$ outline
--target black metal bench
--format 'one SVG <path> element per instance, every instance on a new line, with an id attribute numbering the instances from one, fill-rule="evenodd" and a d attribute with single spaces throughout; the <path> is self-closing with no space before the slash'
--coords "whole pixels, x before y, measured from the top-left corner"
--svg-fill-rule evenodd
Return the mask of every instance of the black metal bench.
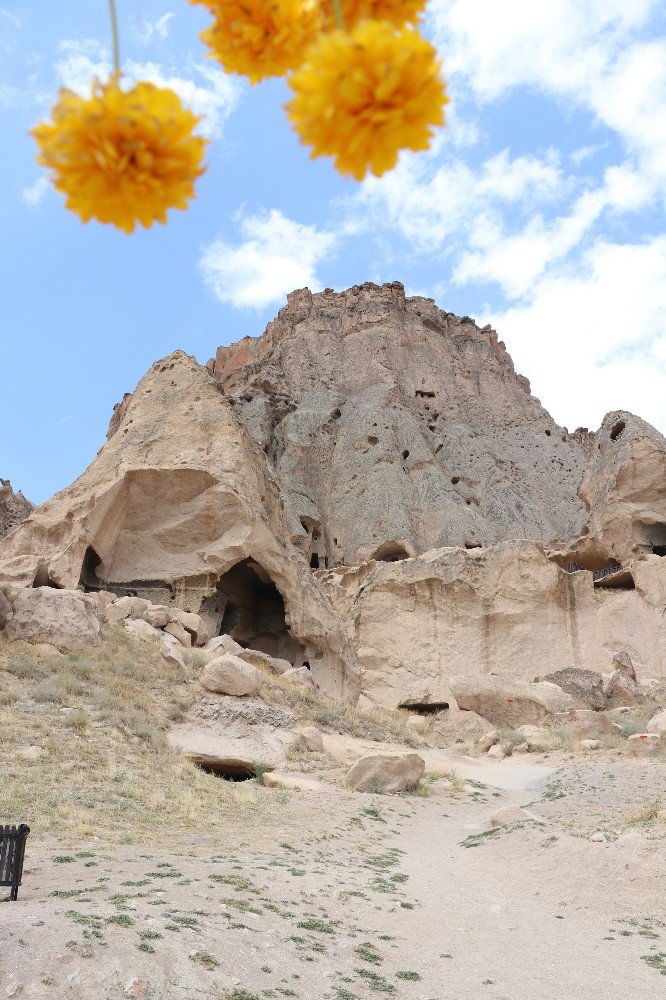
<path id="1" fill-rule="evenodd" d="M 10 886 L 10 901 L 16 901 L 18 890 L 22 877 L 26 840 L 31 828 L 24 824 L 17 826 L 0 826 L 0 886 Z"/>

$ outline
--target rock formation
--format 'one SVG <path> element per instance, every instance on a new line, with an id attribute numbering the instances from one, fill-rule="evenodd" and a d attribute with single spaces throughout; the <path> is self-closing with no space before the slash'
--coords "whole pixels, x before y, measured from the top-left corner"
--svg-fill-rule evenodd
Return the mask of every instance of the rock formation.
<path id="1" fill-rule="evenodd" d="M 113 411 L 108 442 L 78 481 L 33 512 L 0 545 L 0 582 L 11 589 L 35 587 L 75 588 L 149 600 L 153 618 L 135 624 L 141 631 L 163 629 L 187 644 L 220 635 L 286 664 L 333 696 L 354 700 L 361 689 L 372 701 L 392 707 L 406 703 L 423 711 L 456 702 L 456 689 L 468 699 L 460 708 L 479 709 L 463 679 L 495 674 L 523 686 L 552 672 L 571 669 L 612 673 L 614 655 L 624 650 L 636 664 L 638 682 L 664 674 L 666 584 L 666 439 L 639 418 L 619 410 L 606 416 L 598 432 L 559 428 L 531 392 L 493 330 L 439 309 L 431 299 L 406 297 L 400 283 L 378 286 L 367 284 L 340 293 L 296 291 L 263 335 L 221 348 L 205 368 L 180 351 L 158 362 Z M 177 619 L 176 610 L 201 622 L 194 631 Z M 525 704 L 542 704 L 521 690 Z"/>
<path id="2" fill-rule="evenodd" d="M 0 479 L 0 539 L 25 519 L 34 508 L 33 504 L 25 498 L 21 492 L 14 492 L 8 479 Z"/>

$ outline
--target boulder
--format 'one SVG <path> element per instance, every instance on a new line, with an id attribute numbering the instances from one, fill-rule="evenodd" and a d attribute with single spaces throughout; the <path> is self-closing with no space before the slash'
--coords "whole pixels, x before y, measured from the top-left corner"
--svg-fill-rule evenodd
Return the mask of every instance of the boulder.
<path id="1" fill-rule="evenodd" d="M 263 667 L 269 669 L 273 674 L 282 675 L 293 669 L 291 662 L 287 660 L 274 657 L 260 650 L 249 648 L 243 648 L 237 655 L 242 659 L 258 668 Z"/>
<path id="2" fill-rule="evenodd" d="M 416 790 L 425 770 L 425 761 L 418 755 L 413 753 L 397 755 L 371 754 L 363 757 L 350 768 L 346 776 L 346 782 L 349 787 L 365 792 L 392 793 Z"/>
<path id="3" fill-rule="evenodd" d="M 324 748 L 322 736 L 319 730 L 313 726 L 306 726 L 297 730 L 297 741 L 306 747 L 310 752 L 317 753 L 324 753 Z"/>
<path id="4" fill-rule="evenodd" d="M 629 736 L 627 740 L 627 748 L 631 756 L 638 757 L 653 757 L 660 753 L 662 746 L 662 738 L 660 734 L 647 732 Z"/>
<path id="5" fill-rule="evenodd" d="M 639 685 L 626 672 L 618 670 L 611 674 L 604 677 L 603 689 L 607 707 L 612 708 L 644 704 L 646 698 L 645 694 Z"/>
<path id="6" fill-rule="evenodd" d="M 28 639 L 39 638 L 47 640 L 58 646 L 69 648 L 83 646 L 98 639 L 101 628 L 101 620 L 94 600 L 79 590 L 58 589 L 46 587 L 20 589 L 13 603 L 13 615 L 8 619 L 5 629 L 9 639 Z"/>
<path id="7" fill-rule="evenodd" d="M 220 777 L 235 779 L 252 777 L 260 771 L 271 770 L 285 765 L 284 752 L 278 740 L 265 733 L 234 732 L 232 726 L 227 726 L 223 731 L 213 726 L 184 724 L 174 727 L 168 734 L 168 741 L 195 765 Z"/>
<path id="8" fill-rule="evenodd" d="M 451 676 L 449 683 L 453 694 L 461 709 L 475 712 L 487 719 L 494 727 L 515 728 L 523 724 L 537 724 L 552 718 L 557 714 L 574 708 L 573 698 L 551 683 L 524 683 L 487 675 Z"/>
<path id="9" fill-rule="evenodd" d="M 590 751 L 599 749 L 601 745 L 599 740 L 593 739 L 582 739 L 579 745 L 581 749 Z"/>
<path id="10" fill-rule="evenodd" d="M 162 641 L 163 637 L 163 633 L 158 629 L 154 627 L 142 618 L 133 619 L 129 618 L 123 621 L 123 625 L 126 632 L 138 638 L 146 640 L 155 640 Z"/>
<path id="11" fill-rule="evenodd" d="M 169 666 L 176 667 L 181 669 L 185 669 L 185 662 L 182 655 L 179 651 L 176 643 L 163 642 L 159 651 L 162 658 Z"/>
<path id="12" fill-rule="evenodd" d="M 128 618 L 140 618 L 149 605 L 149 601 L 135 596 L 124 596 L 108 604 L 105 610 L 105 615 L 107 620 L 110 624 L 118 622 Z"/>
<path id="13" fill-rule="evenodd" d="M 560 740 L 554 733 L 547 729 L 531 725 L 522 725 L 517 730 L 518 735 L 522 737 L 527 744 L 530 750 L 550 750 L 560 746 Z M 513 751 L 517 750 L 516 746 Z"/>
<path id="14" fill-rule="evenodd" d="M 1 589 L 0 591 L 0 628 L 3 628 L 12 612 L 12 606 Z"/>
<path id="15" fill-rule="evenodd" d="M 174 636 L 182 646 L 189 647 L 192 645 L 192 636 L 190 632 L 186 630 L 181 623 L 172 621 L 165 627 L 164 632 Z"/>
<path id="16" fill-rule="evenodd" d="M 216 693 L 239 697 L 258 695 L 261 689 L 262 677 L 258 669 L 249 664 L 232 654 L 225 654 L 207 663 L 199 681 L 206 690 Z"/>
<path id="17" fill-rule="evenodd" d="M 631 680 L 636 681 L 636 673 L 629 653 L 625 651 L 617 652 L 613 657 L 613 665 L 614 671 L 620 671 L 630 678 Z"/>
<path id="18" fill-rule="evenodd" d="M 605 735 L 614 735 L 620 737 L 624 737 L 623 729 L 604 714 L 593 710 L 579 709 L 562 719 L 561 725 L 564 730 L 578 737 L 583 737 Z"/>
<path id="19" fill-rule="evenodd" d="M 108 591 L 91 591 L 87 594 L 94 602 L 99 612 L 105 617 L 106 608 L 117 600 L 117 596 L 115 593 Z"/>
<path id="20" fill-rule="evenodd" d="M 230 653 L 239 657 L 245 650 L 227 634 L 223 634 L 209 639 L 198 651 L 209 661 L 226 653 Z"/>
<path id="21" fill-rule="evenodd" d="M 478 739 L 477 744 L 479 750 L 484 753 L 487 753 L 491 747 L 498 743 L 500 739 L 500 734 L 497 730 L 492 730 L 485 733 Z"/>
<path id="22" fill-rule="evenodd" d="M 191 635 L 191 645 L 198 645 L 200 642 L 205 643 L 210 637 L 208 627 L 204 625 L 203 620 L 199 614 L 184 611 L 178 608 L 169 609 L 171 622 L 182 626 Z"/>
<path id="23" fill-rule="evenodd" d="M 647 732 L 657 734 L 661 736 L 666 742 L 666 711 L 662 711 L 652 717 L 646 726 Z"/>
<path id="24" fill-rule="evenodd" d="M 542 680 L 556 685 L 573 698 L 575 705 L 589 709 L 602 710 L 607 707 L 607 699 L 605 694 L 602 675 L 594 671 L 575 668 L 567 668 L 547 674 Z"/>
<path id="25" fill-rule="evenodd" d="M 160 605 L 151 605 L 142 613 L 141 617 L 152 626 L 159 629 L 164 629 L 172 619 L 171 613 L 171 609 Z"/>
<path id="26" fill-rule="evenodd" d="M 445 747 L 457 742 L 475 741 L 492 731 L 494 727 L 487 720 L 474 712 L 456 709 L 442 712 L 435 716 L 428 730 L 428 740 L 434 747 Z"/>
<path id="27" fill-rule="evenodd" d="M 508 756 L 507 751 L 498 743 L 494 743 L 488 750 L 486 756 L 490 758 L 499 760 L 503 759 Z"/>
<path id="28" fill-rule="evenodd" d="M 304 685 L 309 685 L 314 686 L 314 680 L 310 671 L 307 667 L 302 667 L 298 668 L 292 668 L 286 671 L 282 674 L 283 678 L 295 684 Z"/>

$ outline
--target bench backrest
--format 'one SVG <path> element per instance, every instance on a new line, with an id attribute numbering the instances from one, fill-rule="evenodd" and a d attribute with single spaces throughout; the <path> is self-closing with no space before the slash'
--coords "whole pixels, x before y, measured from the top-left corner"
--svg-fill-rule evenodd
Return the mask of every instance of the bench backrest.
<path id="1" fill-rule="evenodd" d="M 17 826 L 0 826 L 0 886 L 11 886 L 11 899 L 16 900 L 19 886 L 21 882 L 26 840 L 31 828 L 24 824 Z"/>

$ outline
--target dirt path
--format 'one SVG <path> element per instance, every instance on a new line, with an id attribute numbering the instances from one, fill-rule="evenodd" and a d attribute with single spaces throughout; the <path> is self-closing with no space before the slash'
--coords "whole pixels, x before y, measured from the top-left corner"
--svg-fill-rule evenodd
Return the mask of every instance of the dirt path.
<path id="1" fill-rule="evenodd" d="M 432 784 L 430 798 L 364 796 L 335 789 L 291 798 L 300 815 L 312 811 L 312 833 L 301 817 L 299 837 L 291 823 L 268 848 L 262 829 L 248 829 L 245 843 L 200 843 L 190 852 L 120 847 L 30 845 L 28 869 L 18 904 L 0 905 L 0 997 L 94 1000 L 197 998 L 235 1000 L 294 997 L 310 1000 L 363 1000 L 384 996 L 408 1000 L 651 1000 L 660 993 L 666 968 L 663 835 L 654 823 L 605 843 L 570 835 L 572 817 L 590 812 L 588 782 L 580 768 L 545 778 L 537 769 L 521 776 L 505 766 L 493 787 L 474 779 L 463 788 L 444 778 Z M 529 820 L 490 833 L 489 816 L 500 806 L 530 802 L 535 814 L 553 807 L 552 780 L 567 798 L 567 828 L 549 818 L 546 826 Z M 636 804 L 636 777 L 617 768 L 613 801 L 617 820 L 621 795 Z M 656 764 L 644 789 L 647 796 L 664 775 Z M 524 786 L 538 774 L 539 788 Z"/>

